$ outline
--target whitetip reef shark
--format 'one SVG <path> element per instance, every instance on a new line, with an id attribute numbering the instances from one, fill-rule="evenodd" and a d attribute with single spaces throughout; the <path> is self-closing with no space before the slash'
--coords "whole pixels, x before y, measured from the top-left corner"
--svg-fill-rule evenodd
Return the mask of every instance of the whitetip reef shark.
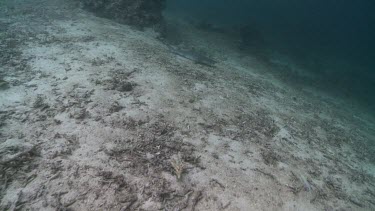
<path id="1" fill-rule="evenodd" d="M 169 45 L 168 46 L 169 50 L 174 54 L 192 61 L 197 64 L 205 65 L 206 66 L 211 67 L 215 67 L 216 61 L 200 53 L 193 50 L 181 49 L 180 48 Z"/>

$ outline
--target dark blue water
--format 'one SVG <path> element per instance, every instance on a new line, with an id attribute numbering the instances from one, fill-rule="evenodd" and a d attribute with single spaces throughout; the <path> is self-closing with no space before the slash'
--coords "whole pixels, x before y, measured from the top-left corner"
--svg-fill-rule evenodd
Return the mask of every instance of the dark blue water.
<path id="1" fill-rule="evenodd" d="M 227 27 L 249 25 L 255 25 L 261 32 L 270 47 L 289 56 L 310 71 L 320 75 L 320 80 L 329 91 L 337 91 L 354 98 L 369 106 L 373 106 L 375 101 L 375 53 L 375 1 L 365 0 L 358 1 L 346 0 L 293 0 L 285 1 L 265 0 L 261 1 L 245 0 L 230 1 L 224 0 L 168 0 L 167 11 L 183 16 L 188 19 L 197 21 L 201 20 L 215 25 Z"/>

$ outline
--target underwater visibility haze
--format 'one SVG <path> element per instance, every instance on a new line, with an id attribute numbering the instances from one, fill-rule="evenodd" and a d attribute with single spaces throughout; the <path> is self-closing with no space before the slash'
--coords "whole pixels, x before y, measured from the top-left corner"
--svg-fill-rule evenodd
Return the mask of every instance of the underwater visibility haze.
<path id="1" fill-rule="evenodd" d="M 375 12 L 375 1 L 323 0 L 288 1 L 212 0 L 0 0 L 0 210 L 274 210 L 375 210 Z"/>
<path id="2" fill-rule="evenodd" d="M 167 12 L 191 21 L 202 22 L 220 27 L 240 27 L 249 26 L 260 32 L 269 45 L 270 51 L 278 51 L 292 58 L 305 68 L 319 76 L 318 80 L 324 84 L 327 91 L 337 91 L 355 98 L 373 109 L 375 85 L 375 39 L 375 2 L 367 0 L 357 2 L 345 0 L 341 1 L 330 0 L 326 1 L 307 0 L 303 1 L 292 0 L 287 2 L 266 0 L 262 1 L 240 1 L 230 2 L 223 0 L 213 1 L 209 0 L 197 1 L 170 0 L 167 4 Z"/>

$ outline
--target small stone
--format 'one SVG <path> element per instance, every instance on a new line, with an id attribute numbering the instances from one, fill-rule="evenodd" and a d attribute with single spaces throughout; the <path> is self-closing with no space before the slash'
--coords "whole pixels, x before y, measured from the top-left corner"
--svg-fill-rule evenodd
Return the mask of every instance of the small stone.
<path id="1" fill-rule="evenodd" d="M 55 119 L 54 118 L 54 122 L 58 125 L 62 123 L 61 120 Z"/>
<path id="2" fill-rule="evenodd" d="M 118 87 L 118 91 L 129 92 L 133 90 L 133 84 L 129 82 L 125 82 Z"/>

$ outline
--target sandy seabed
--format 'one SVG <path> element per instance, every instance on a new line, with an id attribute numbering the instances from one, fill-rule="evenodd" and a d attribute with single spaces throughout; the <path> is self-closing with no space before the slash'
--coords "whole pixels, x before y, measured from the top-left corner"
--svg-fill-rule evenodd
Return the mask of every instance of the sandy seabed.
<path id="1" fill-rule="evenodd" d="M 141 31 L 93 15 L 80 9 L 75 2 L 59 0 L 20 0 L 3 2 L 0 6 L 0 75 L 8 84 L 0 89 L 0 210 L 375 210 L 375 164 L 374 148 L 375 132 L 374 119 L 364 109 L 350 101 L 319 92 L 311 87 L 291 83 L 289 74 L 273 70 L 276 65 L 269 65 L 254 57 L 242 55 L 231 41 L 216 32 L 205 32 L 188 25 L 183 27 L 185 44 L 207 50 L 218 63 L 213 67 L 201 65 L 173 54 L 151 29 Z"/>

